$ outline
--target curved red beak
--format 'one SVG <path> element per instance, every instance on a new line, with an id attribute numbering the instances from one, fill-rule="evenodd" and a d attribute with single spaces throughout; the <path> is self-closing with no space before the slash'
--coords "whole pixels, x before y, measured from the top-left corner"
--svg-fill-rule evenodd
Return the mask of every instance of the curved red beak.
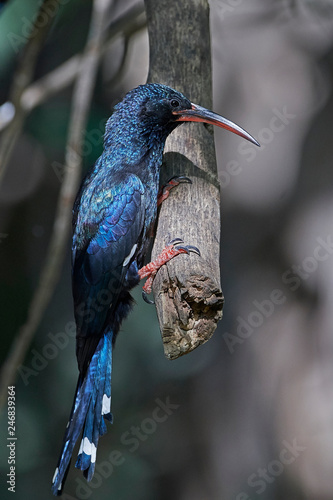
<path id="1" fill-rule="evenodd" d="M 205 122 L 204 123 L 215 125 L 228 130 L 234 133 L 251 142 L 260 148 L 260 145 L 257 140 L 242 128 L 236 124 L 219 115 L 200 106 L 192 103 L 191 109 L 181 110 L 171 112 L 177 117 L 175 121 Z"/>

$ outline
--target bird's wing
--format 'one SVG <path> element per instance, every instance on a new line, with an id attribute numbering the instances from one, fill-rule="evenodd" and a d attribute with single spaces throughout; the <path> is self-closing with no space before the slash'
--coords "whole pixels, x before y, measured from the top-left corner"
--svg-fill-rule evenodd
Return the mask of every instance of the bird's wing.
<path id="1" fill-rule="evenodd" d="M 114 309 L 116 305 L 123 286 L 127 270 L 134 257 L 144 230 L 145 205 L 144 200 L 145 192 L 144 187 L 140 179 L 133 174 L 115 182 L 108 188 L 101 186 L 96 189 L 86 205 L 82 201 L 85 193 L 81 194 L 80 214 L 76 219 L 73 240 L 72 265 L 72 278 L 75 316 L 77 327 L 77 355 L 80 372 L 85 371 Z"/>

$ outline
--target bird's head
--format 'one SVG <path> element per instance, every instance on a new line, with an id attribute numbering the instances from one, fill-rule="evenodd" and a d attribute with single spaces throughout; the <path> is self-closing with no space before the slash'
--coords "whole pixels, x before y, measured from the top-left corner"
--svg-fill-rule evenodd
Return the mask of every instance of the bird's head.
<path id="1" fill-rule="evenodd" d="M 234 123 L 221 116 L 198 105 L 193 103 L 179 92 L 165 85 L 152 83 L 140 86 L 130 91 L 124 98 L 115 108 L 115 112 L 110 121 L 110 128 L 116 126 L 122 130 L 126 127 L 131 136 L 135 129 L 139 131 L 140 137 L 147 140 L 164 142 L 166 138 L 177 126 L 186 121 L 195 122 L 201 122 L 218 126 L 233 132 L 259 146 L 259 143 L 249 134 L 243 129 Z"/>

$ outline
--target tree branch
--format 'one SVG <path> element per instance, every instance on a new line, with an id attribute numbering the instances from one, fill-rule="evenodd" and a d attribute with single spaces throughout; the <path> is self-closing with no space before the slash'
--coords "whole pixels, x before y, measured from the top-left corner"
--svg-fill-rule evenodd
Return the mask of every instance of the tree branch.
<path id="1" fill-rule="evenodd" d="M 11 123 L 7 122 L 8 128 L 3 134 L 0 146 L 0 183 L 3 178 L 15 143 L 22 129 L 26 115 L 26 111 L 20 106 L 20 102 L 22 94 L 25 89 L 30 83 L 33 77 L 35 68 L 39 54 L 50 27 L 54 19 L 54 13 L 57 9 L 60 0 L 43 0 L 38 13 L 35 18 L 34 24 L 29 38 L 22 54 L 20 62 L 14 75 L 13 84 L 10 95 L 10 102 L 14 105 L 15 113 Z M 46 22 L 40 25 L 40 19 L 46 19 Z"/>
<path id="2" fill-rule="evenodd" d="M 41 79 L 33 84 L 23 93 L 21 102 L 23 107 L 27 110 L 31 110 L 54 94 L 65 88 L 71 84 L 79 72 L 82 61 L 82 54 L 77 54 Z M 100 60 L 110 47 L 116 37 L 122 33 L 127 41 L 132 35 L 145 27 L 146 23 L 143 8 L 136 6 L 128 11 L 121 18 L 117 20 L 109 27 L 107 41 L 103 46 L 99 47 L 98 57 Z"/>
<path id="3" fill-rule="evenodd" d="M 81 176 L 81 146 L 93 92 L 98 66 L 100 48 L 104 41 L 106 20 L 112 0 L 94 0 L 90 30 L 74 89 L 66 153 L 64 179 L 61 188 L 52 235 L 45 264 L 42 270 L 38 287 L 35 292 L 29 308 L 27 321 L 21 328 L 4 365 L 1 376 L 0 406 L 4 402 L 7 392 L 7 386 L 12 384 L 15 379 L 17 368 L 22 362 L 43 314 L 49 302 L 59 275 L 71 222 L 71 212 Z"/>
<path id="4" fill-rule="evenodd" d="M 76 54 L 43 77 L 30 85 L 26 88 L 22 92 L 19 104 L 27 114 L 36 107 L 44 102 L 53 95 L 59 92 L 73 83 L 79 72 L 82 62 L 82 54 Z M 113 22 L 109 27 L 105 45 L 98 48 L 98 56 L 100 60 L 110 47 L 116 37 L 123 33 L 126 41 L 134 34 L 142 29 L 146 26 L 146 22 L 143 8 L 140 6 L 135 6 L 128 11 L 119 19 Z M 0 123 L 0 131 L 9 126 L 10 120 Z"/>
<path id="5" fill-rule="evenodd" d="M 185 243 L 197 246 L 202 255 L 179 256 L 171 261 L 157 273 L 153 288 L 166 358 L 173 359 L 189 352 L 208 340 L 216 329 L 217 323 L 222 316 L 223 296 L 220 284 L 219 256 L 220 242 L 220 199 L 212 129 L 202 124 L 187 124 L 181 126 L 169 138 L 166 145 L 162 174 L 165 179 L 177 174 L 184 174 L 192 179 L 193 185 L 180 185 L 172 191 L 168 199 L 162 206 L 159 217 L 156 237 L 152 254 L 153 260 L 166 243 L 176 237 L 181 237 Z M 212 89 L 209 14 L 208 0 L 198 0 L 194 3 L 175 0 L 145 0 L 150 48 L 150 67 L 148 81 L 164 83 L 181 91 L 193 101 L 208 108 L 212 108 Z"/>

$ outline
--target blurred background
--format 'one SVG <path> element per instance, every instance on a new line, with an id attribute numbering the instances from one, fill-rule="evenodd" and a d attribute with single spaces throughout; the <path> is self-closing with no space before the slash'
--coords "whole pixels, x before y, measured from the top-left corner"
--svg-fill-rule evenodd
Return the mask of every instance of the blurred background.
<path id="1" fill-rule="evenodd" d="M 95 479 L 88 485 L 72 464 L 65 491 L 67 499 L 163 500 L 173 498 L 181 500 L 333 500 L 333 304 L 333 142 L 332 138 L 333 4 L 330 0 L 210 0 L 214 91 L 214 110 L 246 128 L 262 144 L 261 150 L 218 128 L 215 132 L 222 210 L 221 277 L 225 300 L 224 315 L 213 338 L 195 351 L 175 361 L 165 360 L 155 310 L 142 301 L 140 289 L 135 291 L 137 305 L 121 329 L 114 356 L 112 405 L 115 423 L 100 441 Z M 0 191 L 1 358 L 3 362 L 20 326 L 24 323 L 47 251 L 62 177 L 72 90 L 71 85 L 32 110 L 18 139 Z M 64 264 L 54 295 L 23 364 L 16 383 L 17 447 L 16 491 L 18 498 L 51 499 L 50 485 L 59 453 L 77 379 L 70 276 L 70 238 Z M 83 152 L 84 172 L 102 152 L 103 127 L 114 106 L 130 88 L 146 82 L 149 55 L 147 31 L 143 27 L 126 40 L 119 36 L 103 55 L 93 97 Z M 91 0 L 62 2 L 38 60 L 35 75 L 36 80 L 84 49 L 91 15 Z M 36 0 L 12 0 L 0 9 L 0 106 L 8 100 L 16 65 L 30 24 L 40 3 Z M 1 498 L 11 498 L 7 488 L 8 459 L 6 413 L 1 413 Z M 140 2 L 114 0 L 110 22 Z M 7 107 L 0 108 L 0 117 L 6 120 L 12 111 Z"/>

